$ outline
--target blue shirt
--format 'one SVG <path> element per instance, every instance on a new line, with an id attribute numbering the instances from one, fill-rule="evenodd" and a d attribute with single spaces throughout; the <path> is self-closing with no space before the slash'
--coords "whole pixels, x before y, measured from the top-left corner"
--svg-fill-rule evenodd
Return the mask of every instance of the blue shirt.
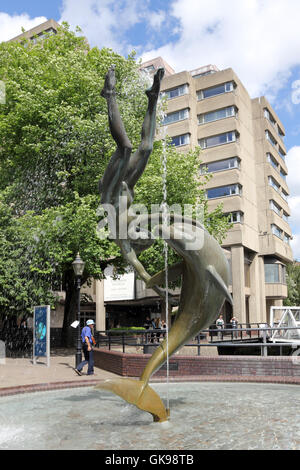
<path id="1" fill-rule="evenodd" d="M 90 344 L 93 345 L 92 336 L 91 328 L 89 326 L 85 326 L 82 330 L 81 334 L 81 338 L 83 343 L 86 343 L 85 338 L 86 337 L 88 337 Z"/>

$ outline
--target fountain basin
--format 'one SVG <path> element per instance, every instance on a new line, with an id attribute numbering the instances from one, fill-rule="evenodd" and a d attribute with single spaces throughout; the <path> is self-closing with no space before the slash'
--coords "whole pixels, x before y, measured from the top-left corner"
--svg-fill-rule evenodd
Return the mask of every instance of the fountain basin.
<path id="1" fill-rule="evenodd" d="M 150 415 L 125 402 L 121 398 L 103 390 L 99 391 L 89 387 L 30 393 L 0 398 L 0 449 L 65 449 L 136 450 L 247 449 L 300 449 L 300 421 L 295 410 L 299 409 L 299 389 L 296 385 L 252 383 L 190 382 L 169 384 L 169 394 L 171 415 L 170 421 L 163 423 L 154 423 Z M 150 384 L 164 400 L 167 394 L 167 385 L 162 383 Z"/>

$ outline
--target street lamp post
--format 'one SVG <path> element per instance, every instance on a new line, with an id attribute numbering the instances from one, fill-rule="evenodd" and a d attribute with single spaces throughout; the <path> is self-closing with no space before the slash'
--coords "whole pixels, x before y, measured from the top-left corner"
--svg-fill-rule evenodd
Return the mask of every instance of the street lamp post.
<path id="1" fill-rule="evenodd" d="M 84 269 L 85 263 L 82 261 L 78 252 L 76 257 L 72 264 L 73 268 L 76 278 L 77 302 L 77 317 L 78 325 L 77 342 L 75 358 L 75 366 L 77 369 L 77 367 L 80 363 L 82 359 L 81 344 L 81 340 L 80 317 L 80 297 L 81 279 Z"/>

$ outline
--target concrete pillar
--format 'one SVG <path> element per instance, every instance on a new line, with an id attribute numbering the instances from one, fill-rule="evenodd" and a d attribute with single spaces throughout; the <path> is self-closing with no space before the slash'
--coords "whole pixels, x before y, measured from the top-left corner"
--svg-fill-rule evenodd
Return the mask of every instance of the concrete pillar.
<path id="1" fill-rule="evenodd" d="M 260 290 L 260 316 L 259 320 L 262 324 L 267 322 L 267 304 L 266 300 L 265 281 L 265 275 L 264 258 L 263 256 L 259 256 L 259 270 Z"/>
<path id="2" fill-rule="evenodd" d="M 255 255 L 250 266 L 250 283 L 251 293 L 249 299 L 249 319 L 250 323 L 257 323 L 261 322 L 261 309 L 260 294 L 261 288 L 260 275 L 260 271 L 259 256 Z"/>
<path id="3" fill-rule="evenodd" d="M 236 316 L 241 323 L 246 323 L 246 315 L 245 292 L 245 284 L 244 261 L 244 251 L 243 246 L 231 246 L 232 266 L 232 285 L 233 303 L 234 301 L 233 310 L 233 315 Z"/>
<path id="4" fill-rule="evenodd" d="M 104 331 L 106 328 L 106 309 L 104 305 L 104 281 L 102 280 L 96 280 L 96 330 L 100 331 Z"/>

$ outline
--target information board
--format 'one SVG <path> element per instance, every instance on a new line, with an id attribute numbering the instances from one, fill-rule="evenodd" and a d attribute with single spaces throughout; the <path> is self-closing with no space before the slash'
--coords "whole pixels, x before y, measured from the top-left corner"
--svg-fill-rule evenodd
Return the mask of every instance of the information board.
<path id="1" fill-rule="evenodd" d="M 36 364 L 36 358 L 41 357 L 47 357 L 47 365 L 50 366 L 50 305 L 44 306 L 35 306 L 34 309 L 33 339 L 33 363 Z"/>

